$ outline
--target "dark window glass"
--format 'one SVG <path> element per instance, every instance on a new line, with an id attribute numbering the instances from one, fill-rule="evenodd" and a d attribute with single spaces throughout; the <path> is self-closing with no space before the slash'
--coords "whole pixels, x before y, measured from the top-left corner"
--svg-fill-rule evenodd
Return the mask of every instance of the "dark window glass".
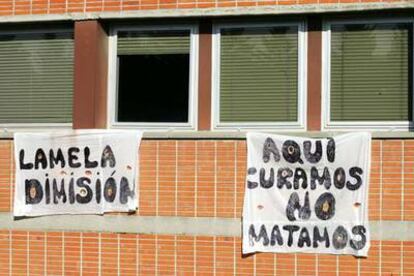
<path id="1" fill-rule="evenodd" d="M 122 55 L 118 57 L 119 71 L 118 96 L 118 122 L 188 122 L 188 98 L 189 54 L 163 54 L 161 55 Z"/>
<path id="2" fill-rule="evenodd" d="M 149 30 L 118 31 L 117 51 L 118 55 L 118 86 L 117 109 L 117 122 L 162 123 L 187 123 L 189 119 L 189 87 L 190 53 L 190 32 L 186 30 Z"/>

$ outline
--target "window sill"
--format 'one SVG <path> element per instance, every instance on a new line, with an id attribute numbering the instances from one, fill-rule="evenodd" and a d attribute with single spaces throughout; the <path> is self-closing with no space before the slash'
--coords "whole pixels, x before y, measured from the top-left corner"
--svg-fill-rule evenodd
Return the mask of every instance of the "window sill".
<path id="1" fill-rule="evenodd" d="M 230 131 L 226 132 L 208 131 L 169 131 L 165 132 L 151 131 L 145 131 L 143 137 L 144 140 L 169 139 L 207 139 L 216 140 L 214 139 L 235 140 L 244 140 L 246 137 L 246 132 L 242 131 Z M 319 138 L 329 137 L 346 133 L 346 131 L 316 131 L 294 132 L 263 131 L 263 132 L 276 134 Z M 414 132 L 404 131 L 375 131 L 371 134 L 373 139 L 414 139 Z M 6 140 L 13 139 L 14 132 L 8 132 L 2 131 L 0 134 L 0 139 Z"/>
<path id="2" fill-rule="evenodd" d="M 242 140 L 246 138 L 246 132 L 244 131 L 198 131 L 189 131 L 185 132 L 175 131 L 171 131 L 169 132 L 145 132 L 143 138 L 146 139 L 238 139 Z M 318 138 L 322 138 L 329 137 L 346 133 L 349 133 L 349 131 L 308 131 L 294 132 L 263 131 L 257 130 L 257 132 L 271 133 L 276 134 L 286 135 L 307 137 Z M 414 132 L 404 131 L 372 131 L 372 138 L 377 139 L 414 139 Z"/>

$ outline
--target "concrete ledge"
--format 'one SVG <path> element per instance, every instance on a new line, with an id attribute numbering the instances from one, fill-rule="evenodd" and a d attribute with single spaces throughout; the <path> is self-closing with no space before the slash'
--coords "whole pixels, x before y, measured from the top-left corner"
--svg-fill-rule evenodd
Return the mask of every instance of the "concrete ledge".
<path id="1" fill-rule="evenodd" d="M 163 132 L 144 132 L 144 139 L 246 139 L 246 131 L 192 131 L 184 132 L 168 131 Z M 343 131 L 313 131 L 293 132 L 289 132 L 258 130 L 254 130 L 258 132 L 271 133 L 283 135 L 287 135 L 303 137 L 321 138 L 330 137 L 346 133 L 350 133 Z M 414 139 L 414 132 L 406 131 L 378 131 L 376 132 L 372 132 L 372 137 L 376 139 Z"/>
<path id="2" fill-rule="evenodd" d="M 85 13 L 70 13 L 60 14 L 32 15 L 0 16 L 0 22 L 22 22 L 45 21 L 70 21 L 81 20 L 104 19 L 146 18 L 188 17 L 203 17 L 249 15 L 267 15 L 290 14 L 328 13 L 337 12 L 362 11 L 371 11 L 394 9 L 399 9 L 414 8 L 414 1 L 405 0 L 407 1 L 393 2 L 363 3 L 348 3 L 326 4 L 310 4 L 288 5 L 272 5 L 266 6 L 244 7 L 220 8 L 175 9 L 143 10 L 132 11 Z"/>
<path id="3" fill-rule="evenodd" d="M 142 216 L 112 215 L 99 216 L 97 215 L 77 215 L 49 216 L 14 220 L 11 213 L 0 213 L 0 229 L 18 230 L 59 231 L 73 231 L 86 232 L 90 231 L 99 232 L 135 233 L 150 234 L 184 235 L 195 236 L 241 236 L 241 219 L 221 218 L 163 217 Z M 370 223 L 372 240 L 414 241 L 414 221 L 371 221 Z"/>
<path id="4" fill-rule="evenodd" d="M 242 140 L 246 139 L 246 131 L 145 131 L 143 137 L 144 140 L 156 140 L 160 139 L 173 140 L 177 139 L 186 140 L 206 139 L 215 140 Z M 259 132 L 270 133 L 303 137 L 320 138 L 330 137 L 342 134 L 349 132 L 331 131 L 321 131 L 319 132 L 315 131 L 293 132 L 269 131 L 256 130 Z M 375 139 L 414 139 L 414 132 L 410 131 L 374 131 L 371 136 Z M 0 140 L 12 140 L 14 132 L 0 132 Z M 34 132 L 37 130 L 22 130 L 22 132 Z M 57 131 L 52 129 L 50 131 Z"/>
<path id="5" fill-rule="evenodd" d="M 240 236 L 241 230 L 240 219 L 214 218 L 169 217 L 136 216 L 134 215 L 129 216 L 125 215 L 107 215 L 103 216 L 95 215 L 76 215 L 48 216 L 15 220 L 14 221 L 12 213 L 0 213 L 0 229 L 21 230 L 60 231 L 76 231 L 85 232 L 92 231 L 109 232 L 132 233 L 155 234 L 169 234 L 197 236 L 201 235 L 208 236 Z"/>

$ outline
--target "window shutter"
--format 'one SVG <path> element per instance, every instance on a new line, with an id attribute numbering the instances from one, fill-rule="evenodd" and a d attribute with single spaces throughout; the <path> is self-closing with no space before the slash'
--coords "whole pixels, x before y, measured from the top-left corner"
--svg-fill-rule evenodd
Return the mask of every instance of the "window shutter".
<path id="1" fill-rule="evenodd" d="M 331 29 L 331 86 L 330 91 L 331 121 L 410 121 L 412 117 L 411 73 L 412 29 L 411 24 L 395 23 L 378 24 L 333 25 Z"/>
<path id="2" fill-rule="evenodd" d="M 220 122 L 296 122 L 298 118 L 298 29 L 295 25 L 287 27 L 260 27 L 238 28 L 226 28 L 221 30 L 220 49 Z"/>
<path id="3" fill-rule="evenodd" d="M 73 72 L 73 33 L 16 33 L 0 35 L 0 123 L 72 123 Z"/>
<path id="4" fill-rule="evenodd" d="M 118 32 L 118 40 L 117 51 L 118 55 L 145 55 L 168 54 L 185 54 L 190 52 L 190 32 L 185 30 L 179 31 L 122 31 Z"/>

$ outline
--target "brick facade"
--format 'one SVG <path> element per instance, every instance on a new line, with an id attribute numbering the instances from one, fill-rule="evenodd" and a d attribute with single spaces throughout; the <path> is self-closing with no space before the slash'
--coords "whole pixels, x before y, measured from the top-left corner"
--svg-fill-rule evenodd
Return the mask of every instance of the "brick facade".
<path id="1" fill-rule="evenodd" d="M 149 216 L 215 217 L 230 218 L 241 218 L 244 192 L 246 165 L 246 144 L 244 140 L 144 140 L 141 145 L 140 168 L 140 205 L 136 215 Z M 373 141 L 372 149 L 371 180 L 369 194 L 369 219 L 375 221 L 381 220 L 408 221 L 414 220 L 414 140 L 389 140 L 379 139 Z M 14 172 L 13 142 L 2 140 L 0 144 L 0 173 L 2 184 L 0 188 L 0 212 L 12 212 Z"/>
<path id="2" fill-rule="evenodd" d="M 293 6 L 297 5 L 326 4 L 372 3 L 393 2 L 410 2 L 410 0 L 276 0 L 272 1 L 266 0 L 259 0 L 255 1 L 249 0 L 110 0 L 53 0 L 34 0 L 30 1 L 16 0 L 6 0 L 1 2 L 0 7 L 0 16 L 21 15 L 36 15 L 53 14 L 76 13 L 103 12 L 117 12 L 147 10 L 172 9 L 194 9 L 217 8 L 242 7 L 267 6 Z"/>
<path id="3" fill-rule="evenodd" d="M 142 275 L 330 275 L 414 275 L 414 241 L 395 241 L 373 240 L 368 258 L 357 258 L 350 256 L 342 256 L 307 254 L 278 254 L 262 253 L 241 257 L 241 237 L 165 235 L 108 233 L 102 228 L 102 232 L 47 232 L 8 230 L 0 230 L 0 275 L 6 275 L 10 272 L 14 275 L 38 274 L 53 275 L 83 275 L 134 275 L 138 272 Z M 244 140 L 144 140 L 141 145 L 140 168 L 140 206 L 136 216 L 161 216 L 241 218 L 246 166 L 246 144 Z M 414 217 L 414 140 L 398 140 L 374 139 L 372 150 L 372 166 L 369 196 L 369 221 L 412 221 Z M 0 212 L 11 212 L 13 193 L 13 140 L 3 140 L 0 144 L 0 174 L 1 178 L 0 195 Z"/>
<path id="4" fill-rule="evenodd" d="M 254 21 L 266 14 L 266 20 L 277 18 L 277 14 L 290 19 L 285 13 L 303 13 L 301 17 L 307 24 L 307 126 L 306 131 L 321 131 L 322 47 L 322 22 L 326 12 L 337 11 L 341 14 L 329 13 L 329 18 L 353 16 L 362 6 L 367 12 L 356 16 L 377 16 L 376 9 L 383 10 L 380 16 L 412 16 L 413 0 L 142 0 L 0 0 L 0 22 L 27 22 L 31 25 L 64 21 L 73 27 L 75 40 L 73 128 L 107 128 L 108 31 L 112 21 L 127 19 L 139 24 L 139 18 L 146 18 L 145 23 L 189 21 L 199 26 L 199 38 L 197 130 L 206 132 L 205 138 L 175 138 L 174 133 L 168 138 L 161 134 L 142 140 L 140 153 L 139 210 L 134 214 L 107 214 L 103 218 L 118 216 L 142 217 L 197 218 L 241 220 L 246 170 L 246 139 L 211 133 L 212 79 L 212 23 L 216 19 L 202 14 L 208 12 L 222 19 L 230 8 L 236 10 L 232 15 L 249 15 Z M 61 231 L 11 228 L 3 227 L 0 221 L 0 275 L 224 275 L 414 275 L 414 239 L 405 240 L 401 238 L 372 240 L 368 258 L 310 254 L 281 254 L 261 253 L 245 256 L 241 255 L 241 239 L 239 235 L 226 236 L 216 233 L 208 235 L 161 234 L 148 231 L 141 233 L 113 232 L 102 226 L 98 232 L 72 229 Z M 377 223 L 397 223 L 410 225 L 405 234 L 412 237 L 414 216 L 414 136 L 407 132 L 400 132 L 389 138 L 373 138 L 372 149 L 371 180 L 369 194 L 369 221 Z M 0 141 L 0 216 L 12 216 L 14 180 L 14 162 L 13 139 L 6 135 Z M 35 218 L 27 220 L 34 225 L 39 222 Z M 194 18 L 182 19 L 181 13 Z M 260 12 L 249 12 L 254 8 L 261 8 Z M 247 17 L 234 17 L 240 22 Z M 406 9 L 400 9 L 405 4 L 412 6 Z M 100 20 L 86 20 L 91 18 L 107 18 Z M 164 12 L 170 19 L 161 18 Z"/>
<path id="5" fill-rule="evenodd" d="M 241 240 L 237 237 L 203 237 L 110 233 L 46 232 L 7 231 L 3 230 L 0 233 L 0 275 L 28 275 L 29 270 L 31 275 L 219 275 L 362 275 L 366 276 L 379 275 L 412 275 L 414 271 L 413 265 L 414 259 L 414 242 L 379 241 L 372 241 L 369 258 L 356 258 L 349 256 L 319 255 L 311 254 L 256 254 L 241 258 Z"/>

